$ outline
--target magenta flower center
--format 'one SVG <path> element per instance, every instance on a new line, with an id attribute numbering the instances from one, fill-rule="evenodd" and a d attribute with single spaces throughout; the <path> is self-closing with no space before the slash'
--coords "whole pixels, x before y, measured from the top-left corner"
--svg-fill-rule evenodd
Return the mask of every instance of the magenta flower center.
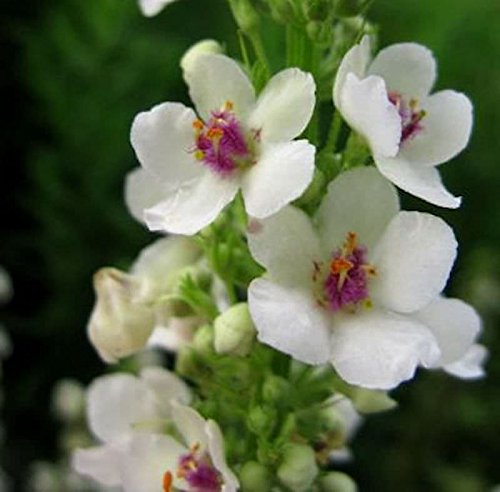
<path id="1" fill-rule="evenodd" d="M 256 146 L 260 138 L 260 131 L 246 132 L 243 126 L 233 111 L 233 104 L 229 101 L 224 104 L 222 109 L 211 112 L 211 117 L 205 122 L 198 119 L 193 122 L 193 126 L 195 133 L 195 147 L 194 152 L 197 159 L 217 174 L 224 177 L 232 174 L 235 170 L 255 164 Z"/>
<path id="2" fill-rule="evenodd" d="M 187 492 L 220 492 L 222 485 L 222 479 L 219 472 L 213 466 L 210 459 L 206 453 L 199 453 L 199 445 L 195 444 L 190 451 L 179 458 L 176 477 L 184 479 L 188 486 Z M 163 485 L 164 492 L 171 492 L 173 478 L 171 472 L 165 472 Z"/>
<path id="3" fill-rule="evenodd" d="M 362 304 L 366 306 L 370 305 L 368 285 L 369 278 L 376 275 L 375 268 L 366 261 L 366 248 L 357 244 L 357 234 L 349 232 L 342 248 L 334 252 L 329 262 L 325 263 L 314 263 L 313 279 L 316 286 L 316 298 L 319 305 L 331 311 L 336 312 L 344 309 L 351 310 Z"/>
<path id="4" fill-rule="evenodd" d="M 402 131 L 400 143 L 401 145 L 415 137 L 423 128 L 422 121 L 426 114 L 425 110 L 419 109 L 418 106 L 418 101 L 414 99 L 407 100 L 404 96 L 397 92 L 389 92 L 388 96 L 390 101 L 396 108 L 401 118 L 402 127 Z"/>

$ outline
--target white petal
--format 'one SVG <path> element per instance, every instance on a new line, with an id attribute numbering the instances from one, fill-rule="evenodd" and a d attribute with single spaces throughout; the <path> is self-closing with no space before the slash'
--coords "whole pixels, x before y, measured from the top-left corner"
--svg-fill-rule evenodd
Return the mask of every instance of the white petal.
<path id="1" fill-rule="evenodd" d="M 304 131 L 314 111 L 315 99 L 315 83 L 312 75 L 295 68 L 291 68 L 282 71 L 275 75 L 268 83 L 258 98 L 256 105 L 249 117 L 248 124 L 251 129 L 261 129 L 261 138 L 265 141 L 288 141 L 294 139 Z"/>
<path id="2" fill-rule="evenodd" d="M 450 208 L 458 208 L 461 203 L 461 197 L 456 197 L 447 191 L 442 182 L 438 171 L 434 168 L 410 162 L 398 157 L 394 158 L 387 158 L 375 156 L 375 162 L 380 172 L 388 179 L 401 189 L 432 204 L 443 207 Z"/>
<path id="3" fill-rule="evenodd" d="M 165 6 L 169 4 L 174 2 L 176 0 L 139 0 L 139 5 L 142 12 L 144 16 L 151 17 L 157 15 Z"/>
<path id="4" fill-rule="evenodd" d="M 221 109 L 228 100 L 233 103 L 234 111 L 239 117 L 244 119 L 255 102 L 255 94 L 252 84 L 237 62 L 226 56 L 214 54 L 207 54 L 197 58 L 191 67 L 190 72 L 185 74 L 189 88 L 191 98 L 198 112 L 203 119 L 207 119 L 212 111 Z"/>
<path id="5" fill-rule="evenodd" d="M 359 80 L 365 77 L 367 68 L 371 58 L 370 38 L 366 34 L 362 39 L 360 43 L 352 47 L 346 54 L 342 60 L 338 69 L 333 89 L 333 98 L 335 106 L 340 110 L 340 93 L 344 85 L 347 74 L 352 72 Z"/>
<path id="6" fill-rule="evenodd" d="M 100 483 L 106 486 L 117 486 L 121 484 L 119 464 L 119 456 L 117 451 L 111 446 L 100 446 L 86 449 L 78 449 L 73 453 L 71 463 L 74 470 L 80 474 L 88 476 Z"/>
<path id="7" fill-rule="evenodd" d="M 182 436 L 187 447 L 190 448 L 195 445 L 200 445 L 200 452 L 202 452 L 208 448 L 208 436 L 206 432 L 206 422 L 197 411 L 187 406 L 182 405 L 176 402 L 172 402 L 172 418 L 178 430 Z"/>
<path id="8" fill-rule="evenodd" d="M 416 212 L 400 212 L 390 223 L 377 245 L 370 259 L 377 271 L 377 275 L 372 281 L 370 291 L 374 300 L 388 309 L 403 313 L 413 312 L 421 309 L 430 303 L 444 289 L 456 256 L 457 243 L 452 229 L 441 219 L 429 214 Z"/>
<path id="9" fill-rule="evenodd" d="M 422 108 L 426 111 L 426 115 L 421 121 L 422 130 L 402 145 L 400 156 L 407 161 L 433 166 L 449 161 L 464 149 L 467 145 L 471 134 L 473 122 L 473 107 L 469 99 L 463 94 L 450 90 L 446 90 L 435 93 L 422 102 Z"/>
<path id="10" fill-rule="evenodd" d="M 342 246 L 348 232 L 355 232 L 360 242 L 369 249 L 373 247 L 391 220 L 399 212 L 399 199 L 396 189 L 373 167 L 354 168 L 341 174 L 328 186 L 328 190 L 315 216 L 324 252 L 329 255 L 338 248 Z"/>
<path id="11" fill-rule="evenodd" d="M 310 284 L 314 261 L 321 261 L 321 255 L 318 237 L 309 217 L 303 211 L 289 205 L 276 214 L 259 222 L 247 234 L 249 247 L 253 257 L 263 266 L 267 269 L 269 273 L 274 279 L 295 285 L 302 285 L 306 286 Z"/>
<path id="12" fill-rule="evenodd" d="M 208 447 L 211 460 L 216 469 L 222 474 L 223 481 L 222 492 L 235 492 L 239 488 L 239 483 L 233 472 L 231 471 L 226 462 L 224 450 L 224 440 L 219 427 L 213 420 L 209 420 L 205 426 L 205 431 L 208 437 Z"/>
<path id="13" fill-rule="evenodd" d="M 149 421 L 155 421 L 158 417 L 158 405 L 154 394 L 146 384 L 132 375 L 121 373 L 117 373 L 112 375 L 104 376 L 95 379 L 88 389 L 87 400 L 87 415 L 90 428 L 95 435 L 104 442 L 110 442 L 120 438 L 133 430 L 134 424 Z"/>
<path id="14" fill-rule="evenodd" d="M 283 143 L 269 144 L 265 146 L 257 163 L 245 173 L 242 183 L 242 190 L 246 209 L 249 215 L 259 218 L 265 218 L 277 212 L 283 207 L 300 196 L 305 190 L 312 180 L 314 171 L 315 147 L 304 140 Z"/>
<path id="15" fill-rule="evenodd" d="M 436 77 L 436 62 L 431 51 L 427 48 L 421 45 L 414 43 L 402 43 L 392 45 L 380 51 L 375 58 L 368 69 L 369 74 L 381 76 L 386 82 L 387 87 L 390 92 L 394 91 L 411 98 L 419 99 L 428 95 L 434 84 Z"/>
<path id="16" fill-rule="evenodd" d="M 411 318 L 373 310 L 364 313 L 348 314 L 339 318 L 335 325 L 332 338 L 332 363 L 339 374 L 346 382 L 366 388 L 388 390 L 394 388 L 404 381 L 412 378 L 418 365 L 430 366 L 440 357 L 440 352 L 432 333 L 423 325 Z"/>
<path id="17" fill-rule="evenodd" d="M 208 170 L 203 177 L 184 186 L 171 190 L 168 198 L 157 205 L 146 210 L 144 215 L 149 229 L 153 231 L 161 231 L 186 235 L 193 235 L 214 221 L 222 210 L 236 195 L 238 188 L 238 183 L 235 179 L 218 177 Z"/>
<path id="18" fill-rule="evenodd" d="M 125 202 L 130 213 L 134 218 L 140 222 L 145 223 L 144 216 L 144 210 L 153 206 L 163 200 L 168 193 L 169 187 L 163 182 L 153 175 L 142 168 L 138 167 L 128 173 L 126 177 L 125 186 Z"/>
<path id="19" fill-rule="evenodd" d="M 328 315 L 317 306 L 311 293 L 287 288 L 261 278 L 253 281 L 250 285 L 248 295 L 248 300 L 250 312 L 258 332 L 258 339 L 262 342 L 290 355 L 297 360 L 311 364 L 322 364 L 328 361 L 330 357 L 330 321 Z"/>
<path id="20" fill-rule="evenodd" d="M 179 103 L 166 102 L 153 107 L 150 111 L 142 112 L 136 116 L 132 125 L 130 138 L 138 159 L 142 166 L 155 176 L 173 187 L 202 174 L 203 169 L 194 157 L 193 151 L 195 136 L 192 123 L 197 118 L 193 110 Z"/>
<path id="21" fill-rule="evenodd" d="M 485 373 L 483 366 L 488 356 L 488 352 L 487 348 L 480 344 L 474 344 L 461 359 L 445 366 L 444 369 L 447 373 L 463 379 L 475 379 L 483 377 Z"/>
<path id="22" fill-rule="evenodd" d="M 183 318 L 170 318 L 167 326 L 157 326 L 148 340 L 147 345 L 151 347 L 157 347 L 172 352 L 176 352 L 182 347 L 191 342 L 197 327 L 200 326 L 200 318 L 192 316 L 193 317 Z"/>
<path id="23" fill-rule="evenodd" d="M 189 404 L 191 400 L 191 392 L 189 388 L 183 380 L 173 373 L 162 368 L 153 366 L 143 369 L 140 374 L 140 377 L 152 390 L 158 402 L 158 407 L 162 415 L 169 417 L 171 413 L 170 406 L 172 400 L 185 404 Z"/>
<path id="24" fill-rule="evenodd" d="M 366 139 L 371 149 L 373 154 L 393 157 L 398 153 L 401 136 L 401 119 L 396 108 L 389 100 L 385 82 L 381 77 L 375 76 L 359 79 L 354 74 L 349 73 L 340 92 L 340 110 L 348 125 Z"/>
<path id="25" fill-rule="evenodd" d="M 459 299 L 438 298 L 422 310 L 415 314 L 415 317 L 428 327 L 433 333 L 436 338 L 442 354 L 441 360 L 437 362 L 437 367 L 444 366 L 459 360 L 463 357 L 473 344 L 481 329 L 481 319 L 472 307 Z"/>
<path id="26" fill-rule="evenodd" d="M 123 492 L 158 492 L 162 490 L 163 479 L 165 472 L 170 471 L 175 480 L 179 457 L 188 452 L 186 448 L 182 446 L 170 436 L 155 434 L 136 434 L 129 440 L 128 447 L 121 463 L 121 468 L 123 487 Z"/>

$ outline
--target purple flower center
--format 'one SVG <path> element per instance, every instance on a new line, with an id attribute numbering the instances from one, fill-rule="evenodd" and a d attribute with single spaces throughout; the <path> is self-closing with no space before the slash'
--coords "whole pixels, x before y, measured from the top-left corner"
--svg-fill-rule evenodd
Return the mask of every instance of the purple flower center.
<path id="1" fill-rule="evenodd" d="M 184 479 L 188 486 L 187 492 L 220 492 L 222 483 L 220 473 L 215 469 L 206 453 L 201 454 L 199 451 L 199 445 L 194 445 L 189 452 L 179 457 L 177 472 L 177 477 Z M 163 485 L 166 492 L 171 491 Z M 171 480 L 167 485 L 171 486 Z"/>
<path id="2" fill-rule="evenodd" d="M 401 119 L 402 127 L 402 131 L 400 143 L 401 145 L 415 137 L 424 127 L 421 123 L 422 119 L 426 116 L 425 110 L 418 110 L 418 101 L 414 99 L 407 100 L 404 96 L 397 92 L 392 91 L 388 93 L 389 100 L 397 109 Z"/>
<path id="3" fill-rule="evenodd" d="M 345 308 L 349 309 L 356 308 L 359 303 L 369 304 L 368 279 L 376 274 L 375 268 L 366 261 L 366 248 L 358 245 L 356 233 L 349 232 L 342 248 L 334 252 L 330 261 L 327 265 L 315 263 L 314 268 L 313 279 L 319 287 L 317 296 L 318 304 L 336 313 Z"/>
<path id="4" fill-rule="evenodd" d="M 255 145 L 259 140 L 260 132 L 254 130 L 249 138 L 233 111 L 233 104 L 229 101 L 224 104 L 222 109 L 211 112 L 211 117 L 206 123 L 199 119 L 192 122 L 195 133 L 195 157 L 219 175 L 224 177 L 233 173 L 236 169 L 250 166 L 255 163 Z"/>

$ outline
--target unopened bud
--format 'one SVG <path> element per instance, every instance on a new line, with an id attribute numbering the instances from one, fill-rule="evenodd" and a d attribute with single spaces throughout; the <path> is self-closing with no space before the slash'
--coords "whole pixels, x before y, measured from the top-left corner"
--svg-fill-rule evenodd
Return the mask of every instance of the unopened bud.
<path id="1" fill-rule="evenodd" d="M 214 331 L 212 325 L 204 325 L 196 330 L 193 339 L 193 345 L 195 349 L 199 352 L 204 353 L 213 353 L 214 339 Z"/>
<path id="2" fill-rule="evenodd" d="M 306 27 L 307 33 L 310 39 L 317 44 L 321 46 L 327 47 L 331 45 L 333 32 L 332 25 L 330 22 L 326 22 L 317 20 L 312 20 L 308 22 Z"/>
<path id="3" fill-rule="evenodd" d="M 269 3 L 269 7 L 271 11 L 271 17 L 278 22 L 285 23 L 285 24 L 296 21 L 298 17 L 298 13 L 296 12 L 296 8 L 292 0 L 273 0 Z"/>
<path id="4" fill-rule="evenodd" d="M 302 444 L 290 444 L 285 451 L 282 463 L 278 469 L 277 474 L 281 482 L 291 490 L 298 492 L 309 490 L 315 479 L 318 473 L 318 467 L 316 463 L 314 450 L 309 446 Z"/>
<path id="5" fill-rule="evenodd" d="M 88 335 L 92 343 L 103 360 L 109 363 L 114 362 L 118 359 L 132 354 L 142 349 L 145 345 L 154 328 L 155 320 L 153 309 L 142 301 L 140 294 L 143 289 L 140 279 L 113 268 L 101 268 L 94 276 L 94 287 L 97 299 L 88 324 Z"/>
<path id="6" fill-rule="evenodd" d="M 188 80 L 198 58 L 203 55 L 212 54 L 220 54 L 224 52 L 222 45 L 216 41 L 211 39 L 206 39 L 196 43 L 187 50 L 181 59 L 180 64 L 185 79 Z"/>
<path id="7" fill-rule="evenodd" d="M 271 484 L 270 474 L 267 468 L 255 461 L 249 461 L 242 466 L 239 477 L 242 490 L 250 492 L 266 492 L 271 489 L 270 482 Z"/>
<path id="8" fill-rule="evenodd" d="M 241 30 L 246 33 L 250 33 L 252 31 L 258 26 L 259 22 L 259 16 L 255 9 L 252 5 L 250 0 L 230 0 L 230 4 L 234 18 L 235 18 L 236 22 Z"/>
<path id="9" fill-rule="evenodd" d="M 352 17 L 362 13 L 368 2 L 368 0 L 335 0 L 334 13 L 337 17 Z"/>
<path id="10" fill-rule="evenodd" d="M 305 0 L 303 4 L 303 10 L 305 15 L 307 19 L 312 20 L 316 20 L 323 21 L 327 19 L 329 15 L 333 5 L 333 0 Z"/>
<path id="11" fill-rule="evenodd" d="M 266 379 L 263 384 L 262 391 L 262 395 L 264 400 L 269 403 L 276 404 L 287 401 L 287 395 L 289 395 L 290 389 L 290 383 L 285 379 L 281 377 L 273 375 L 269 375 Z"/>
<path id="12" fill-rule="evenodd" d="M 263 436 L 269 435 L 269 434 L 273 429 L 276 423 L 276 411 L 273 407 L 265 406 L 254 406 L 250 411 L 248 415 L 248 426 L 256 435 Z"/>
<path id="13" fill-rule="evenodd" d="M 354 407 L 359 412 L 365 414 L 376 413 L 386 411 L 394 408 L 397 406 L 397 402 L 390 397 L 386 392 L 379 390 L 372 390 L 361 388 L 355 388 L 353 392 L 350 396 Z"/>
<path id="14" fill-rule="evenodd" d="M 76 421 L 84 415 L 85 403 L 85 392 L 82 384 L 77 381 L 69 379 L 64 379 L 57 382 L 53 390 L 52 403 L 53 410 L 59 419 L 68 422 Z"/>
<path id="15" fill-rule="evenodd" d="M 254 341 L 256 330 L 252 320 L 246 303 L 240 303 L 231 307 L 216 318 L 214 324 L 215 336 L 214 343 L 216 352 L 220 354 L 231 354 L 241 356 L 246 356 L 251 350 Z"/>
<path id="16" fill-rule="evenodd" d="M 354 481 L 347 475 L 343 473 L 339 472 L 331 472 L 320 479 L 321 492 L 357 492 L 357 487 Z"/>

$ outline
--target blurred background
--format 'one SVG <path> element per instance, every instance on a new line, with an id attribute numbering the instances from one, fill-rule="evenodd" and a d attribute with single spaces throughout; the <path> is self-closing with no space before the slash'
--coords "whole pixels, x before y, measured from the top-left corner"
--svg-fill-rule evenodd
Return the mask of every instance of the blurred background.
<path id="1" fill-rule="evenodd" d="M 1 308 L 0 319 L 12 339 L 13 353 L 4 363 L 2 379 L 4 440 L 0 453 L 0 464 L 13 481 L 16 490 L 26 490 L 32 462 L 59 460 L 58 421 L 51 409 L 51 391 L 57 380 L 68 376 L 85 384 L 106 370 L 87 341 L 85 327 L 93 302 L 91 274 L 105 264 L 125 268 L 151 236 L 128 215 L 122 199 L 123 175 L 136 164 L 127 136 L 132 118 L 139 111 L 165 100 L 188 101 L 178 65 L 179 58 L 193 42 L 208 36 L 227 43 L 228 54 L 238 55 L 233 23 L 224 0 L 185 0 L 174 4 L 153 20 L 142 17 L 134 0 L 3 0 L 0 28 L 3 69 L 1 78 L 3 126 L 0 142 L 2 237 L 0 244 L 0 263 L 10 274 L 15 292 L 10 302 Z M 381 45 L 404 41 L 417 41 L 431 48 L 439 62 L 438 89 L 451 88 L 468 93 L 475 105 L 475 129 L 470 146 L 460 157 L 442 168 L 444 180 L 452 192 L 463 195 L 463 207 L 457 211 L 434 210 L 453 226 L 460 242 L 460 254 L 447 292 L 473 303 L 484 319 L 483 341 L 490 349 L 486 378 L 478 382 L 463 382 L 440 373 L 421 372 L 416 380 L 394 392 L 400 408 L 368 419 L 353 444 L 356 460 L 344 468 L 357 479 L 361 491 L 427 491 L 464 492 L 487 491 L 500 482 L 500 88 L 500 2 L 496 0 L 375 0 L 370 19 L 379 24 Z M 406 199 L 409 208 L 430 210 L 421 201 Z"/>

